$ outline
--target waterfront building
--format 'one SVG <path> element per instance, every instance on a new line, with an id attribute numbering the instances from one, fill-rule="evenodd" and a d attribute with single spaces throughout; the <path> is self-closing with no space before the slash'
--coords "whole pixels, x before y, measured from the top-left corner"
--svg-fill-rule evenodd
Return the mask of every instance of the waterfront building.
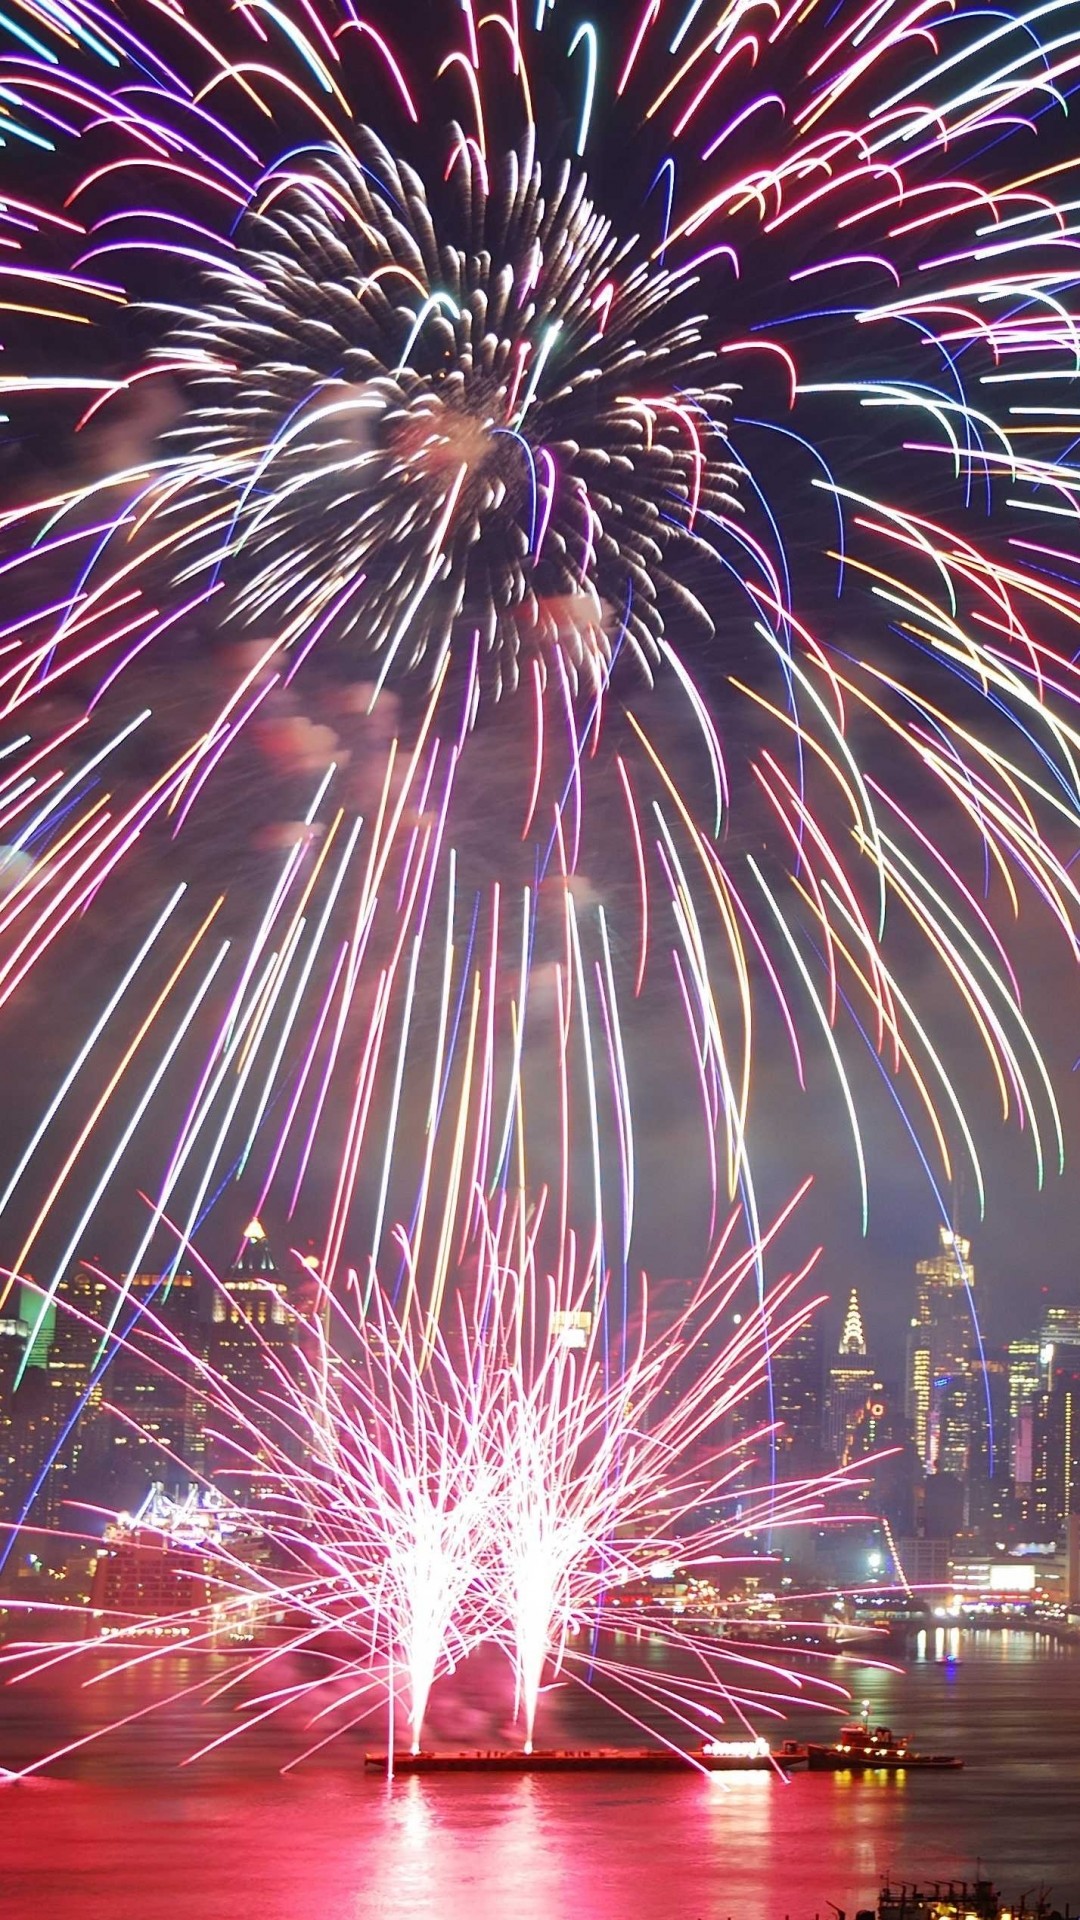
<path id="1" fill-rule="evenodd" d="M 895 1544 L 896 1556 L 903 1569 L 907 1581 L 915 1590 L 944 1587 L 948 1582 L 953 1543 L 949 1536 L 920 1533 L 898 1538 Z"/>
<path id="2" fill-rule="evenodd" d="M 89 1601 L 98 1631 L 119 1634 L 151 1631 L 166 1637 L 183 1638 L 196 1633 L 205 1635 L 203 1615 L 218 1591 L 213 1560 L 200 1540 L 178 1540 L 158 1526 L 124 1516 L 106 1530 L 103 1546 L 95 1561 Z"/>
<path id="3" fill-rule="evenodd" d="M 587 1349 L 591 1337 L 593 1322 L 593 1313 L 586 1309 L 554 1308 L 551 1314 L 550 1330 L 553 1344 L 569 1350 L 580 1351 Z"/>

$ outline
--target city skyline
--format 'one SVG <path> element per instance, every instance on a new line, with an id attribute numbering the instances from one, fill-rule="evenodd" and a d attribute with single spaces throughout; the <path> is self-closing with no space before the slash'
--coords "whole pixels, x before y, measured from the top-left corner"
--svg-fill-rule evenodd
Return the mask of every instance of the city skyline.
<path id="1" fill-rule="evenodd" d="M 899 1355 L 864 1316 L 861 1289 L 850 1285 L 835 1340 L 829 1302 L 772 1357 L 772 1387 L 760 1410 L 780 1423 L 776 1446 L 782 1471 L 849 1463 L 884 1448 L 894 1452 L 861 1500 L 871 1518 L 875 1499 L 899 1538 L 960 1536 L 990 1548 L 997 1539 L 1056 1539 L 1071 1513 L 1080 1512 L 1080 1301 L 1044 1301 L 1033 1326 L 1019 1320 L 1008 1343 L 979 1342 L 970 1312 L 977 1274 L 970 1241 L 941 1227 L 936 1248 L 913 1266 L 906 1349 Z M 154 1320 L 256 1404 L 272 1383 L 266 1367 L 303 1360 L 303 1317 L 316 1298 L 312 1255 L 298 1253 L 282 1265 L 260 1220 L 247 1224 L 235 1260 L 219 1282 L 181 1262 L 175 1273 L 138 1275 L 129 1288 L 131 1330 L 74 1426 L 68 1418 L 89 1386 L 103 1347 L 95 1328 L 109 1325 L 117 1294 L 101 1270 L 76 1263 L 57 1289 L 55 1310 L 36 1331 L 30 1317 L 38 1303 L 30 1287 L 19 1298 L 26 1314 L 0 1323 L 0 1502 L 14 1519 L 53 1447 L 60 1449 L 29 1516 L 30 1525 L 61 1525 L 63 1501 L 81 1497 L 102 1510 L 139 1507 L 157 1480 L 179 1497 L 204 1476 L 230 1497 L 251 1497 L 251 1485 L 232 1479 L 229 1442 L 205 1439 L 206 1393 L 198 1375 L 174 1379 L 153 1371 L 153 1349 L 142 1342 L 139 1302 L 152 1305 Z M 672 1278 L 653 1287 L 653 1321 L 662 1327 L 694 1284 Z M 710 1343 L 680 1360 L 676 1379 L 688 1381 L 710 1364 Z M 591 1315 L 557 1315 L 578 1328 L 569 1347 L 591 1342 Z"/>

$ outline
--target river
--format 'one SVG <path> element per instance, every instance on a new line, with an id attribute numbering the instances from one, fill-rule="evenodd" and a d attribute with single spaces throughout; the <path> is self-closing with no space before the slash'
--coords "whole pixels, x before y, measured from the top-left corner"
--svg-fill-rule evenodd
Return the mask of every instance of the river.
<path id="1" fill-rule="evenodd" d="M 1010 1894 L 1048 1883 L 1059 1905 L 1080 1905 L 1080 1649 L 1006 1634 L 953 1636 L 956 1662 L 942 1661 L 942 1636 L 916 1646 L 898 1673 L 851 1665 L 841 1675 L 874 1716 L 914 1735 L 917 1746 L 962 1754 L 962 1773 L 895 1776 L 680 1776 L 432 1777 L 387 1783 L 362 1771 L 363 1732 L 351 1733 L 295 1772 L 279 1771 L 304 1742 L 298 1719 L 256 1724 L 193 1764 L 181 1764 L 195 1747 L 236 1727 L 232 1708 L 176 1700 L 57 1761 L 50 1772 L 0 1789 L 0 1915 L 6 1920 L 428 1920 L 798 1920 L 873 1903 L 880 1878 L 972 1876 L 979 1861 Z M 163 1688 L 146 1668 L 91 1688 L 52 1673 L 0 1691 L 0 1763 L 11 1767 L 87 1733 L 102 1717 L 137 1716 Z M 563 1692 L 544 1700 L 549 1739 L 612 1739 L 613 1725 L 588 1699 Z M 475 1741 L 484 1732 L 476 1685 L 433 1705 L 437 1732 L 455 1711 Z M 832 1738 L 828 1719 L 795 1714 L 787 1731 Z M 196 1662 L 176 1661 L 170 1686 L 180 1688 L 196 1674 Z"/>

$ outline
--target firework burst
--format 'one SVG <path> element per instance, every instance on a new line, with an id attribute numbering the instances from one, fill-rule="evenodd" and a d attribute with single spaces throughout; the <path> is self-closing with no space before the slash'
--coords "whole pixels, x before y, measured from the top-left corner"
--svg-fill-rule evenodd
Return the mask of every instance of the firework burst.
<path id="1" fill-rule="evenodd" d="M 177 525 L 180 552 L 193 539 L 205 552 L 176 570 L 180 584 L 210 575 L 235 583 L 234 612 L 253 626 L 301 639 L 332 609 L 335 635 L 376 657 L 380 679 L 431 657 L 434 669 L 465 622 L 471 622 L 502 681 L 516 681 L 524 644 L 571 642 L 595 687 L 608 658 L 604 609 L 627 608 L 620 635 L 654 659 L 662 629 L 660 595 L 689 606 L 711 626 L 701 602 L 678 586 L 672 550 L 692 538 L 698 513 L 727 507 L 733 481 L 722 462 L 720 362 L 688 305 L 695 278 L 630 262 L 567 163 L 548 194 L 530 145 L 500 162 L 501 187 L 463 146 L 469 177 L 441 234 L 420 177 L 362 128 L 354 151 L 287 160 L 263 178 L 226 269 L 210 278 L 211 301 L 185 319 L 158 352 L 194 397 L 159 472 L 151 475 L 143 512 Z M 658 402 L 638 400 L 643 360 Z"/>
<path id="2" fill-rule="evenodd" d="M 486 1253 L 474 1283 L 457 1294 L 444 1336 L 418 1310 L 404 1323 L 377 1287 L 357 1318 L 323 1290 L 294 1322 L 291 1353 L 268 1346 L 252 1314 L 250 1340 L 262 1347 L 262 1379 L 230 1377 L 180 1342 L 151 1302 L 130 1329 L 125 1350 L 158 1377 L 199 1379 L 216 1479 L 176 1459 L 201 1489 L 173 1509 L 160 1501 L 140 1524 L 186 1550 L 197 1577 L 175 1585 L 182 1597 L 172 1612 L 148 1621 L 123 1603 L 98 1604 L 99 1631 L 69 1644 L 15 1645 L 4 1658 L 11 1680 L 28 1679 L 42 1663 L 89 1664 L 88 1683 L 138 1664 L 191 1659 L 257 1627 L 256 1648 L 235 1653 L 227 1675 L 213 1658 L 193 1689 L 211 1699 L 234 1695 L 246 1708 L 225 1740 L 257 1718 L 304 1709 L 311 1737 L 300 1759 L 389 1707 L 391 1727 L 402 1709 L 417 1751 L 433 1684 L 486 1643 L 503 1649 L 513 1669 L 521 1736 L 530 1750 L 543 1687 L 576 1681 L 642 1727 L 650 1710 L 699 1743 L 724 1722 L 744 1728 L 801 1700 L 838 1707 L 844 1691 L 808 1665 L 770 1658 L 732 1634 L 721 1644 L 702 1617 L 650 1616 L 650 1633 L 669 1653 L 661 1669 L 622 1656 L 609 1637 L 621 1624 L 620 1590 L 663 1559 L 706 1581 L 732 1552 L 745 1558 L 768 1529 L 844 1517 L 835 1500 L 864 1484 L 847 1470 L 784 1484 L 761 1472 L 773 1428 L 760 1416 L 770 1360 L 815 1311 L 803 1268 L 759 1294 L 755 1271 L 791 1208 L 757 1241 L 735 1252 L 737 1215 L 728 1219 L 704 1278 L 658 1315 L 644 1280 L 632 1320 L 619 1317 L 592 1262 L 577 1273 L 569 1253 L 561 1277 L 511 1266 L 512 1244 L 487 1220 Z"/>

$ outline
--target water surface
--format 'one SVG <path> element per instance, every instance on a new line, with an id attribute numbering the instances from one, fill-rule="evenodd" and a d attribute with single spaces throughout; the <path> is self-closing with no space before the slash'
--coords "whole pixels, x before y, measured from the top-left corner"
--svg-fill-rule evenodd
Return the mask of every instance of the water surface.
<path id="1" fill-rule="evenodd" d="M 488 1920 L 798 1920 L 873 1903 L 879 1876 L 970 1877 L 979 1862 L 1012 1893 L 1048 1882 L 1060 1903 L 1080 1901 L 1080 1652 L 1017 1636 L 969 1636 L 958 1641 L 960 1664 L 946 1665 L 925 1645 L 900 1674 L 849 1667 L 846 1681 L 877 1717 L 913 1733 L 920 1748 L 963 1753 L 964 1772 L 886 1777 L 796 1774 L 788 1785 L 767 1776 L 432 1777 L 387 1783 L 362 1771 L 365 1734 L 359 1729 L 296 1772 L 279 1771 L 304 1742 L 301 1722 L 254 1726 L 193 1765 L 181 1764 L 195 1747 L 236 1727 L 233 1708 L 177 1701 L 58 1761 L 51 1774 L 0 1789 L 0 1913 L 4 1920 Z M 89 1689 L 54 1674 L 0 1692 L 0 1765 L 80 1737 L 108 1716 L 137 1715 L 164 1686 L 143 1670 Z M 544 1702 L 549 1739 L 612 1739 L 612 1723 L 589 1700 L 562 1691 Z M 501 1738 L 502 1728 L 484 1727 L 476 1686 L 435 1701 L 432 1720 L 445 1733 L 455 1712 L 475 1739 Z M 789 1730 L 829 1738 L 828 1720 L 794 1716 Z M 196 1676 L 175 1663 L 173 1688 Z"/>

